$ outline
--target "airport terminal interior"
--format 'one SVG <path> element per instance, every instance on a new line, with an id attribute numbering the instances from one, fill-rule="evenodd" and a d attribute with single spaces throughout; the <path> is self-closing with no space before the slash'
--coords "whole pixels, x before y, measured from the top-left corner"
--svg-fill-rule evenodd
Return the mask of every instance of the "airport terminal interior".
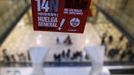
<path id="1" fill-rule="evenodd" d="M 43 60 L 43 68 L 45 68 L 45 73 L 44 75 L 70 75 L 90 75 L 88 69 L 90 69 L 92 64 L 91 65 L 91 60 L 92 58 L 85 49 L 85 47 L 93 47 L 97 46 L 102 45 L 105 47 L 104 52 L 104 62 L 103 66 L 108 69 L 110 75 L 134 75 L 134 21 L 134 4 L 134 0 L 92 0 L 92 3 L 90 7 L 91 12 L 87 19 L 84 31 L 83 33 L 73 33 L 61 32 L 39 31 L 35 31 L 33 28 L 33 22 L 32 5 L 31 1 L 34 1 L 32 0 L 0 0 L 0 75 L 37 75 L 35 74 L 31 74 L 32 72 L 32 61 L 30 55 L 29 50 L 34 47 L 47 47 L 48 49 L 47 54 L 46 52 L 45 57 Z M 38 56 L 41 57 L 41 56 L 38 52 Z M 39 75 L 43 75 L 44 74 L 37 74 Z M 97 60 L 99 61 L 99 57 Z M 96 75 L 98 74 L 94 74 L 92 75 Z M 97 52 L 96 55 L 94 56 L 97 56 Z M 106 75 L 108 74 L 103 74 Z"/>

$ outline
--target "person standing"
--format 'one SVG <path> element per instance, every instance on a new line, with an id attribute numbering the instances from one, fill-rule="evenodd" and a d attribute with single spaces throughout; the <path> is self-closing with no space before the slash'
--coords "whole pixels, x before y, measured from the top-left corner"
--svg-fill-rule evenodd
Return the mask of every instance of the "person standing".
<path id="1" fill-rule="evenodd" d="M 10 58 L 8 54 L 7 55 L 7 50 L 5 49 L 1 52 L 3 52 L 3 62 L 5 63 L 9 63 L 10 64 L 11 60 L 10 62 Z"/>

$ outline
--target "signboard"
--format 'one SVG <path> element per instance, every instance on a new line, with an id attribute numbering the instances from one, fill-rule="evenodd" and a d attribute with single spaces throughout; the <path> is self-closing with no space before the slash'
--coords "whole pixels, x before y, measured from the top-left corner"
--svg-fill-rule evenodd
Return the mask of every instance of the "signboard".
<path id="1" fill-rule="evenodd" d="M 88 0 L 32 0 L 32 6 L 33 20 L 34 30 L 47 31 L 64 32 L 79 33 L 83 33 L 84 29 L 88 14 L 89 10 L 90 2 L 92 1 Z"/>

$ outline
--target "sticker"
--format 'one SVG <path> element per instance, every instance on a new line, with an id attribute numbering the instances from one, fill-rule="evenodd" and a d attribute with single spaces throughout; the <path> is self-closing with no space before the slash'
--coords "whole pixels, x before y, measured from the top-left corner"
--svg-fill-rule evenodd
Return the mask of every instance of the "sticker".
<path id="1" fill-rule="evenodd" d="M 70 20 L 70 24 L 72 27 L 76 27 L 80 25 L 80 19 L 78 18 L 73 18 Z"/>

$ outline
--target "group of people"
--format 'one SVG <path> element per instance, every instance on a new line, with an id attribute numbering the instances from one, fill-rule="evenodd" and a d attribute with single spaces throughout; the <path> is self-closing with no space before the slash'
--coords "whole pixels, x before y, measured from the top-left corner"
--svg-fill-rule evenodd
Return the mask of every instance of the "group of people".
<path id="1" fill-rule="evenodd" d="M 102 45 L 104 45 L 106 47 L 105 52 L 106 56 L 107 56 L 111 59 L 113 59 L 117 57 L 115 56 L 119 56 L 119 59 L 122 60 L 126 58 L 130 61 L 134 61 L 134 53 L 133 48 L 134 50 L 134 45 L 132 44 L 126 43 L 126 48 L 125 50 L 121 50 L 123 49 L 119 47 L 118 46 L 114 48 L 114 47 L 109 49 L 108 46 L 109 45 L 111 45 L 114 41 L 114 39 L 112 35 L 109 35 L 108 37 L 107 32 L 106 32 L 102 35 L 101 44 Z M 82 51 L 71 52 L 71 49 L 67 49 L 69 50 L 62 50 L 62 52 L 61 53 L 57 53 L 53 54 L 53 56 L 54 60 L 59 62 L 64 60 L 66 61 L 70 60 L 68 61 L 74 61 L 78 59 L 81 61 L 83 60 L 83 58 L 87 60 L 89 59 L 88 55 L 86 54 L 87 55 L 83 55 Z M 2 54 L 3 52 L 3 61 L 1 62 L 8 63 L 15 63 L 17 62 L 16 58 L 17 57 L 19 61 L 18 62 L 26 62 L 28 61 L 26 60 L 31 61 L 29 53 L 29 51 L 27 51 L 27 55 L 23 54 L 25 53 L 21 53 L 14 55 L 15 54 L 10 55 L 7 53 L 7 49 L 3 49 Z M 69 35 L 68 35 L 64 41 L 63 43 L 67 45 L 72 45 L 72 41 Z M 124 38 L 124 37 L 122 34 L 119 39 L 119 42 L 122 42 Z M 58 45 L 59 43 L 59 38 L 56 39 L 57 43 Z M 107 41 L 104 39 L 108 38 L 108 40 Z"/>
<path id="2" fill-rule="evenodd" d="M 7 49 L 3 49 L 2 54 L 3 52 L 3 56 L 1 57 L 3 57 L 3 61 L 1 62 L 5 63 L 9 63 L 7 64 L 14 63 L 18 63 L 16 62 L 22 63 L 26 63 L 27 59 L 28 60 L 30 61 L 31 59 L 30 58 L 29 51 L 27 54 L 27 58 L 24 53 L 20 53 L 16 55 L 13 54 L 9 55 L 7 51 Z M 18 57 L 18 62 L 16 58 Z"/>
<path id="3" fill-rule="evenodd" d="M 72 45 L 72 41 L 70 35 L 68 35 L 63 42 L 61 43 L 68 46 L 71 45 Z M 60 44 L 61 42 L 60 43 L 60 38 L 58 36 L 56 40 L 57 44 Z"/>
<path id="4" fill-rule="evenodd" d="M 105 32 L 102 36 L 101 41 L 101 45 L 104 45 L 106 47 L 105 52 L 106 56 L 107 56 L 111 59 L 113 59 L 117 57 L 115 56 L 119 56 L 119 60 L 122 60 L 126 58 L 130 61 L 134 61 L 134 50 L 133 52 L 134 46 L 133 45 L 128 43 L 127 41 L 126 46 L 126 48 L 125 49 L 121 48 L 125 45 L 122 45 L 122 47 L 118 47 L 118 44 L 119 46 L 121 42 L 123 42 L 125 37 L 123 36 L 125 35 L 121 35 L 119 38 L 118 42 L 117 47 L 114 47 L 109 49 L 108 47 L 110 44 L 111 46 L 114 41 L 115 40 L 112 35 L 109 35 L 108 37 L 107 32 Z M 106 40 L 107 37 L 107 42 Z"/>
<path id="5" fill-rule="evenodd" d="M 108 56 L 111 58 L 113 58 L 119 55 L 119 59 L 121 60 L 125 60 L 123 59 L 130 61 L 134 61 L 134 49 L 133 51 L 134 47 L 128 47 L 130 48 L 126 48 L 126 49 L 122 51 L 115 48 L 114 50 L 114 48 L 110 50 L 109 49 Z"/>
<path id="6" fill-rule="evenodd" d="M 77 51 L 73 53 L 72 53 L 70 49 L 68 49 L 66 53 L 65 50 L 62 50 L 62 52 L 58 54 L 55 53 L 53 56 L 55 61 L 56 61 L 60 62 L 65 60 L 66 61 L 73 61 L 79 59 L 81 61 L 82 61 L 84 57 L 87 61 L 89 59 L 88 55 L 86 55 L 84 56 L 82 52 L 83 51 Z"/>

